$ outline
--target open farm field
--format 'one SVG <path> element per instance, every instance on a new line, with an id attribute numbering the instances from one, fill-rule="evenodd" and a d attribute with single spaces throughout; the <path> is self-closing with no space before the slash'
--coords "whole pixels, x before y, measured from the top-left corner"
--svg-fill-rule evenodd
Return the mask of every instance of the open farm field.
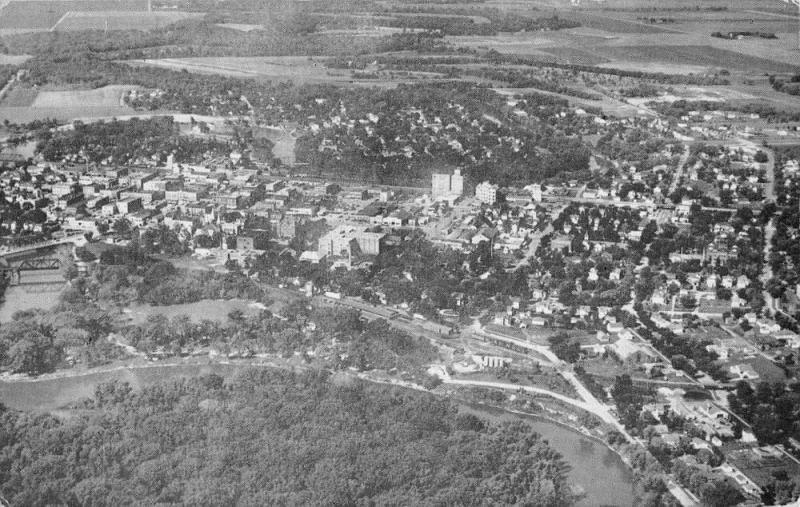
<path id="1" fill-rule="evenodd" d="M 76 119 L 113 118 L 136 113 L 133 109 L 126 107 L 82 107 L 78 106 L 72 107 L 10 107 L 0 106 L 0 122 L 7 120 L 13 123 L 28 123 L 36 120 L 55 119 L 69 122 Z"/>
<path id="2" fill-rule="evenodd" d="M 67 11 L 60 9 L 58 5 L 50 6 L 50 2 L 11 2 L 0 10 L 0 28 L 5 29 L 13 29 L 17 30 L 26 29 L 37 29 L 46 30 L 52 27 Z M 54 5 L 60 2 L 53 2 Z"/>
<path id="3" fill-rule="evenodd" d="M 396 22 L 404 18 L 438 18 L 445 17 L 453 19 L 460 19 L 469 20 L 476 24 L 487 24 L 491 22 L 486 16 L 461 14 L 455 12 L 449 13 L 444 10 L 440 13 L 430 13 L 420 12 L 416 13 L 396 12 L 382 12 L 378 13 L 364 12 L 357 12 L 345 14 L 333 14 L 322 12 L 312 12 L 311 14 L 317 16 L 323 16 L 326 18 L 336 20 L 345 20 L 349 22 L 355 22 L 379 25 L 388 22 Z"/>
<path id="4" fill-rule="evenodd" d="M 132 86 L 117 85 L 113 85 L 91 90 L 41 91 L 31 105 L 34 108 L 63 108 L 90 107 L 115 107 L 124 106 L 122 99 L 122 94 L 136 88 Z"/>
<path id="5" fill-rule="evenodd" d="M 567 46 L 561 46 L 557 47 L 553 47 L 541 48 L 542 51 L 555 57 L 555 60 L 561 63 L 584 65 L 597 65 L 606 63 L 610 60 L 601 56 L 585 50 Z"/>
<path id="6" fill-rule="evenodd" d="M 128 1 L 112 0 L 54 0 L 50 1 L 34 0 L 16 0 L 9 3 L 0 10 L 0 29 L 13 29 L 17 30 L 24 29 L 47 30 L 52 28 L 61 18 L 69 12 L 94 11 L 147 11 L 147 0 L 132 0 Z"/>
<path id="7" fill-rule="evenodd" d="M 746 63 L 750 57 L 771 61 L 777 64 L 770 72 L 795 72 L 800 70 L 800 52 L 797 48 L 797 36 L 793 35 L 779 40 L 751 39 L 728 41 L 730 40 L 712 38 L 712 45 L 718 49 L 735 51 L 741 54 Z M 755 73 L 762 67 L 751 68 L 744 64 L 741 69 Z"/>
<path id="8" fill-rule="evenodd" d="M 592 6 L 584 8 L 582 10 L 603 12 L 616 9 L 623 9 L 628 10 L 632 8 L 643 9 L 663 9 L 665 6 L 673 9 L 680 8 L 684 8 L 690 10 L 694 10 L 696 6 L 707 7 L 722 7 L 729 11 L 762 7 L 765 5 L 764 0 L 731 0 L 721 1 L 717 0 L 711 1 L 685 0 L 673 0 L 667 3 L 660 0 L 637 0 L 633 2 L 630 0 L 606 0 L 596 7 Z"/>
<path id="9" fill-rule="evenodd" d="M 101 30 L 105 29 L 114 30 L 136 29 L 145 30 L 166 26 L 184 19 L 203 16 L 204 14 L 179 12 L 136 12 L 114 11 L 76 12 L 71 11 L 60 19 L 53 29 L 57 31 Z"/>
<path id="10" fill-rule="evenodd" d="M 676 64 L 652 62 L 647 65 L 648 72 L 652 72 L 668 74 L 701 74 L 709 72 L 709 66 Z M 613 61 L 615 62 L 602 63 L 597 66 L 604 68 L 618 69 L 628 71 L 639 71 L 643 68 L 641 62 L 621 61 Z"/>
<path id="11" fill-rule="evenodd" d="M 123 104 L 121 98 L 123 93 L 135 87 L 130 86 L 117 85 L 91 90 L 34 90 L 22 88 L 14 88 L 6 99 L 0 103 L 0 121 L 7 119 L 14 123 L 24 123 L 51 118 L 67 121 L 71 121 L 79 118 L 84 119 L 114 117 L 135 114 L 135 110 Z"/>
<path id="12" fill-rule="evenodd" d="M 734 91 L 744 94 L 753 98 L 752 102 L 758 102 L 767 103 L 780 110 L 800 111 L 800 100 L 795 96 L 773 90 L 770 86 L 766 84 L 758 86 L 737 85 L 729 87 Z"/>
<path id="13" fill-rule="evenodd" d="M 613 33 L 642 33 L 646 34 L 657 33 L 662 33 L 669 30 L 663 26 L 649 24 L 627 19 L 622 19 L 601 13 L 580 11 L 576 12 L 565 12 L 559 16 L 565 19 L 577 21 L 584 27 L 601 30 Z"/>
<path id="14" fill-rule="evenodd" d="M 466 15 L 443 13 L 430 14 L 422 13 L 401 13 L 389 12 L 384 14 L 393 18 L 414 17 L 439 17 L 446 16 L 450 18 L 455 18 L 468 19 L 477 24 L 487 24 L 491 22 L 488 18 L 481 16 Z"/>
<path id="15" fill-rule="evenodd" d="M 221 27 L 235 30 L 245 32 L 264 29 L 263 25 L 252 24 L 230 23 L 218 23 L 215 25 Z"/>
<path id="16" fill-rule="evenodd" d="M 373 26 L 371 27 L 367 27 L 352 29 L 336 29 L 320 30 L 316 33 L 327 35 L 363 36 L 371 36 L 369 37 L 389 35 L 396 33 L 411 33 L 422 32 L 422 29 L 409 29 L 378 26 Z"/>
<path id="17" fill-rule="evenodd" d="M 653 62 L 658 64 L 663 63 L 677 65 L 684 65 L 723 68 L 731 70 L 757 71 L 764 72 L 792 72 L 800 69 L 800 63 L 793 65 L 710 46 L 648 45 L 636 46 L 606 46 L 595 48 L 597 53 L 611 60 L 629 63 L 636 62 L 649 64 Z M 646 64 L 640 68 L 648 71 Z"/>
<path id="18" fill-rule="evenodd" d="M 782 19 L 774 17 L 766 19 L 709 19 L 688 19 L 668 25 L 672 28 L 687 32 L 708 35 L 714 32 L 719 32 L 723 33 L 747 31 L 751 32 L 774 33 L 778 38 L 792 37 L 797 41 L 797 21 L 789 18 Z"/>
<path id="19" fill-rule="evenodd" d="M 326 69 L 322 63 L 305 57 L 201 57 L 199 58 L 182 58 L 135 60 L 129 62 L 134 64 L 155 66 L 175 70 L 187 70 L 192 72 L 218 74 L 235 77 L 243 77 L 288 80 L 299 82 L 348 82 L 352 79 L 349 71 L 336 69 Z"/>
<path id="20" fill-rule="evenodd" d="M 528 33 L 512 34 L 506 33 L 493 36 L 483 36 L 479 37 L 469 36 L 452 36 L 446 37 L 446 40 L 454 45 L 459 46 L 482 49 L 493 49 L 499 52 L 504 53 L 524 55 L 543 55 L 542 48 L 551 47 L 558 45 L 558 39 L 553 37 L 552 32 L 540 32 L 538 33 Z"/>
<path id="21" fill-rule="evenodd" d="M 0 65 L 19 65 L 25 62 L 31 58 L 29 55 L 6 55 L 0 54 Z"/>
<path id="22" fill-rule="evenodd" d="M 315 84 L 319 83 L 393 87 L 400 83 L 422 80 L 438 79 L 440 75 L 431 73 L 417 72 L 399 72 L 391 76 L 382 76 L 378 79 L 354 78 L 351 71 L 343 69 L 328 69 L 320 59 L 313 60 L 307 57 L 200 57 L 198 58 L 189 58 L 130 60 L 124 62 L 133 65 L 145 65 L 199 73 L 223 75 L 233 77 L 253 78 L 274 81 L 290 81 L 303 84 Z"/>

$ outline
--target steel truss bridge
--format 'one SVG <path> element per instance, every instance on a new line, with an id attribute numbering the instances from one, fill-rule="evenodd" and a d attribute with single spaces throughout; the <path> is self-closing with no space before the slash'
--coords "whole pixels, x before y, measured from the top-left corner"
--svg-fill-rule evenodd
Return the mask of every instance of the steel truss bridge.
<path id="1" fill-rule="evenodd" d="M 21 284 L 23 272 L 42 271 L 58 271 L 62 264 L 60 259 L 54 258 L 36 258 L 22 261 L 19 265 L 0 267 L 0 274 L 8 281 L 10 285 L 17 285 Z M 41 283 L 53 283 L 49 281 Z"/>

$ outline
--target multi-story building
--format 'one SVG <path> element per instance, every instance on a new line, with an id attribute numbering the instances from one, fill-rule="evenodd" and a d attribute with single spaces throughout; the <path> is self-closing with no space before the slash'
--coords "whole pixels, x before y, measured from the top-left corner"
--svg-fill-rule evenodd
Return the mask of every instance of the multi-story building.
<path id="1" fill-rule="evenodd" d="M 117 202 L 117 209 L 120 214 L 128 214 L 133 213 L 142 209 L 142 199 L 139 197 L 128 197 Z"/>
<path id="2" fill-rule="evenodd" d="M 167 190 L 165 193 L 165 200 L 172 202 L 182 202 L 193 203 L 206 196 L 207 190 L 201 187 L 188 187 L 188 186 L 181 190 Z"/>
<path id="3" fill-rule="evenodd" d="M 59 198 L 67 195 L 73 193 L 76 189 L 76 184 L 73 182 L 60 182 L 53 185 L 51 191 L 52 195 Z"/>
<path id="4" fill-rule="evenodd" d="M 126 175 L 119 175 L 119 182 L 121 186 L 131 186 L 138 190 L 142 189 L 145 183 L 155 179 L 158 175 L 154 172 L 149 172 L 137 171 Z"/>
<path id="5" fill-rule="evenodd" d="M 307 218 L 297 215 L 292 215 L 286 214 L 280 217 L 276 216 L 270 219 L 271 233 L 280 238 L 288 239 L 289 238 L 293 238 L 296 234 L 297 226 L 305 222 Z"/>
<path id="6" fill-rule="evenodd" d="M 382 243 L 385 233 L 374 233 L 366 232 L 357 228 L 345 225 L 342 225 L 330 231 L 319 239 L 318 253 L 320 258 L 327 256 L 349 256 L 353 253 L 353 248 L 356 244 L 361 254 L 372 255 L 379 255 Z"/>
<path id="7" fill-rule="evenodd" d="M 476 186 L 476 192 L 475 197 L 480 201 L 487 204 L 492 205 L 497 201 L 497 195 L 499 187 L 486 181 L 485 181 Z"/>
<path id="8" fill-rule="evenodd" d="M 531 187 L 531 193 L 532 197 L 535 202 L 541 202 L 543 196 L 542 192 L 542 188 L 540 184 L 533 184 Z"/>
<path id="9" fill-rule="evenodd" d="M 168 185 L 166 180 L 162 179 L 151 179 L 153 180 L 143 181 L 142 186 L 142 190 L 149 192 L 160 191 L 165 191 Z"/>
<path id="10" fill-rule="evenodd" d="M 154 193 L 148 192 L 135 192 L 125 191 L 120 193 L 120 199 L 139 198 L 143 206 L 150 203 L 154 200 Z"/>
<path id="11" fill-rule="evenodd" d="M 463 194 L 464 179 L 461 173 L 460 169 L 455 169 L 453 174 L 445 173 L 433 173 L 432 178 L 432 186 L 431 195 L 433 200 L 455 200 Z"/>

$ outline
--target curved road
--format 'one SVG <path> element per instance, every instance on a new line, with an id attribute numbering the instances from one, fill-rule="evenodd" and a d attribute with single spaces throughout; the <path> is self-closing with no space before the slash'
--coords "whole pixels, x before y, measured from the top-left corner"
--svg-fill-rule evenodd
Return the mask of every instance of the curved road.
<path id="1" fill-rule="evenodd" d="M 590 412 L 595 413 L 594 407 L 588 403 L 548 390 L 536 387 L 497 382 L 445 378 L 441 380 L 446 384 L 461 385 L 476 387 L 483 387 L 513 390 L 517 391 L 522 390 L 532 393 L 545 395 Z M 597 415 L 602 417 L 601 413 Z"/>

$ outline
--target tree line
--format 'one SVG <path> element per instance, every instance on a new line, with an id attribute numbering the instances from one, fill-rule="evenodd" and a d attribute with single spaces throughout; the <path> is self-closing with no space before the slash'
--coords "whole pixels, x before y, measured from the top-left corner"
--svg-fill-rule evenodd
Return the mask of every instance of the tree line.
<path id="1" fill-rule="evenodd" d="M 74 504 L 101 505 L 180 503 L 196 505 L 243 504 L 256 505 L 299 504 L 358 505 L 364 504 L 479 505 L 490 503 L 559 506 L 571 505 L 576 499 L 568 484 L 568 469 L 560 456 L 527 425 L 521 422 L 492 425 L 470 414 L 459 414 L 454 404 L 431 395 L 353 381 L 340 383 L 323 372 L 298 373 L 267 369 L 250 369 L 227 381 L 216 374 L 159 384 L 134 392 L 129 385 L 115 381 L 98 386 L 93 397 L 75 407 L 77 416 L 65 418 L 16 412 L 3 407 L 0 417 L 1 432 L 7 436 L 0 445 L 0 486 L 6 499 L 14 505 Z"/>

